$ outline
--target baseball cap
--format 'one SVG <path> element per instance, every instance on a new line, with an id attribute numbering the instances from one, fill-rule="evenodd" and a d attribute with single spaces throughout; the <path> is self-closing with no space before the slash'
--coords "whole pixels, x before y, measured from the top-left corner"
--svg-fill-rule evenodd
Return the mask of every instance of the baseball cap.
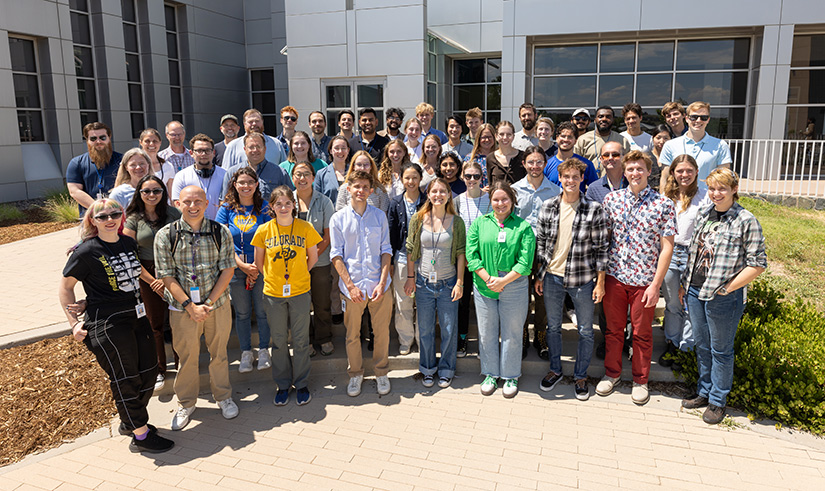
<path id="1" fill-rule="evenodd" d="M 233 120 L 236 124 L 240 125 L 238 118 L 235 115 L 231 114 L 226 114 L 221 117 L 220 124 L 221 126 L 226 120 L 230 119 Z"/>
<path id="2" fill-rule="evenodd" d="M 572 116 L 574 117 L 579 114 L 582 113 L 584 113 L 587 117 L 592 119 L 588 109 L 584 108 L 579 108 L 574 111 L 573 110 Z"/>

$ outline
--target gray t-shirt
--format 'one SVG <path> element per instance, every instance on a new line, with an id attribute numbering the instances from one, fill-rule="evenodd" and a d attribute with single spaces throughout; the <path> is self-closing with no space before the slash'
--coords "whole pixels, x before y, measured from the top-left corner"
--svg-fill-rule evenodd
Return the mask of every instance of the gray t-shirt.
<path id="1" fill-rule="evenodd" d="M 436 275 L 436 281 L 440 281 L 452 278 L 456 275 L 456 268 L 451 262 L 452 228 L 452 222 L 443 231 L 433 233 L 423 226 L 421 229 L 421 258 L 418 264 L 419 274 L 429 281 L 430 273 L 435 271 Z"/>

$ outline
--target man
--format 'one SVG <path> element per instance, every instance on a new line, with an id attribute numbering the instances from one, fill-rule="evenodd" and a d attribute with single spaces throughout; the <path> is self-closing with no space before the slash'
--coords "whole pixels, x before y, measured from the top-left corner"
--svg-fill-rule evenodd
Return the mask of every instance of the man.
<path id="1" fill-rule="evenodd" d="M 349 140 L 349 144 L 351 151 L 351 155 L 358 151 L 363 150 L 367 151 L 376 163 L 380 163 L 381 158 L 384 146 L 390 142 L 389 138 L 381 136 L 376 133 L 376 125 L 377 121 L 375 109 L 368 107 L 359 110 L 359 127 L 361 131 L 359 135 L 353 137 Z"/>
<path id="2" fill-rule="evenodd" d="M 607 224 L 600 203 L 581 198 L 580 187 L 587 166 L 577 159 L 567 159 L 558 166 L 562 187 L 562 195 L 544 202 L 538 219 L 537 246 L 534 287 L 537 294 L 542 295 L 547 313 L 547 340 L 550 351 L 550 370 L 540 383 L 541 391 L 550 391 L 563 377 L 561 362 L 562 342 L 561 326 L 565 295 L 570 295 L 578 313 L 576 322 L 579 336 L 574 373 L 576 398 L 583 401 L 589 398 L 587 373 L 593 350 L 593 320 L 594 304 L 599 304 L 604 296 L 605 274 L 608 258 L 609 238 Z"/>
<path id="3" fill-rule="evenodd" d="M 595 129 L 580 135 L 575 147 L 574 151 L 585 158 L 590 161 L 596 161 L 601 152 L 601 148 L 606 141 L 615 141 L 622 144 L 625 153 L 630 152 L 630 145 L 625 138 L 611 129 L 614 121 L 614 110 L 609 106 L 602 106 L 597 109 L 595 119 Z M 597 169 L 600 176 L 602 173 L 602 169 Z"/>
<path id="4" fill-rule="evenodd" d="M 664 189 L 670 171 L 669 166 L 675 157 L 682 154 L 689 154 L 696 160 L 699 170 L 697 179 L 703 187 L 704 181 L 713 169 L 720 167 L 730 168 L 732 160 L 728 143 L 706 133 L 705 129 L 709 123 L 710 115 L 710 105 L 705 102 L 698 101 L 690 104 L 687 109 L 688 131 L 682 136 L 666 142 L 662 150 L 658 163 L 662 166 L 661 185 L 660 189 Z"/>
<path id="5" fill-rule="evenodd" d="M 265 200 L 269 200 L 271 192 L 279 186 L 284 185 L 294 189 L 291 179 L 284 169 L 277 164 L 265 159 L 266 147 L 266 137 L 260 132 L 249 132 L 243 138 L 244 149 L 247 159 L 247 163 L 236 164 L 228 169 L 222 181 L 221 197 L 225 196 L 228 190 L 232 176 L 242 167 L 251 166 L 258 176 L 260 192 Z"/>
<path id="6" fill-rule="evenodd" d="M 675 138 L 683 135 L 688 130 L 685 120 L 685 110 L 681 103 L 672 101 L 665 104 L 660 112 L 665 119 L 670 131 L 671 138 Z"/>
<path id="7" fill-rule="evenodd" d="M 537 112 L 535 106 L 530 103 L 523 103 L 519 108 L 519 118 L 522 126 L 521 130 L 515 133 L 512 145 L 516 149 L 524 151 L 529 146 L 534 145 L 538 145 L 538 140 L 535 129 L 537 118 Z"/>
<path id="8" fill-rule="evenodd" d="M 422 138 L 434 133 L 439 139 L 442 144 L 447 141 L 447 135 L 443 132 L 431 126 L 432 120 L 435 114 L 435 110 L 433 106 L 427 103 L 422 102 L 416 106 L 416 116 L 421 122 L 422 126 L 422 130 L 421 134 Z"/>
<path id="9" fill-rule="evenodd" d="M 623 117 L 627 130 L 619 134 L 627 140 L 633 150 L 634 149 L 649 153 L 652 148 L 652 139 L 651 135 L 641 130 L 641 122 L 643 113 L 640 105 L 636 103 L 630 103 L 623 105 Z"/>
<path id="10" fill-rule="evenodd" d="M 228 370 L 227 345 L 232 326 L 231 311 L 227 289 L 234 272 L 235 258 L 233 241 L 228 229 L 203 216 L 209 203 L 206 194 L 199 186 L 187 186 L 180 191 L 176 204 L 182 213 L 181 219 L 165 226 L 156 235 L 154 245 L 156 277 L 164 282 L 166 299 L 171 307 L 170 320 L 174 341 L 174 348 L 180 363 L 174 385 L 179 407 L 172 420 L 171 429 L 181 431 L 188 423 L 191 415 L 195 410 L 200 386 L 199 363 L 201 336 L 203 336 L 210 356 L 209 369 L 211 392 L 225 419 L 237 417 L 239 410 L 233 399 Z"/>
<path id="11" fill-rule="evenodd" d="M 223 158 L 227 145 L 237 138 L 240 128 L 239 122 L 237 117 L 231 114 L 227 114 L 222 116 L 219 128 L 225 139 L 215 145 L 215 154 L 212 162 L 217 166 L 228 168 L 228 166 L 223 166 Z"/>
<path id="12" fill-rule="evenodd" d="M 467 111 L 465 118 L 468 129 L 468 133 L 466 139 L 469 144 L 474 145 L 475 137 L 479 128 L 483 123 L 483 114 L 480 108 L 474 107 Z"/>
<path id="13" fill-rule="evenodd" d="M 558 124 L 556 141 L 558 149 L 554 155 L 548 159 L 544 171 L 545 176 L 551 182 L 559 186 L 560 182 L 557 168 L 560 163 L 569 158 L 575 158 L 585 163 L 587 169 L 584 175 L 584 179 L 581 184 L 583 194 L 589 185 L 598 179 L 598 174 L 592 162 L 573 151 L 576 145 L 578 128 L 572 123 L 566 121 Z"/>
<path id="14" fill-rule="evenodd" d="M 330 222 L 332 263 L 339 275 L 339 288 L 343 295 L 344 323 L 346 327 L 346 349 L 349 366 L 348 373 L 350 379 L 347 390 L 349 396 L 354 397 L 360 394 L 364 375 L 360 336 L 363 312 L 368 309 L 371 315 L 374 337 L 373 361 L 378 395 L 387 395 L 391 389 L 388 373 L 389 324 L 392 311 L 392 297 L 386 293 L 389 288 L 389 274 L 392 249 L 390 244 L 387 217 L 381 210 L 367 204 L 367 199 L 373 191 L 375 184 L 372 174 L 355 170 L 347 178 L 347 188 L 351 196 L 350 204 L 333 215 Z"/>
<path id="15" fill-rule="evenodd" d="M 309 123 L 312 134 L 311 136 L 312 154 L 327 163 L 332 163 L 332 158 L 328 152 L 329 141 L 332 139 L 325 133 L 327 124 L 326 119 L 323 113 L 319 111 L 314 111 L 309 114 Z"/>
<path id="16" fill-rule="evenodd" d="M 399 138 L 403 139 L 406 136 L 400 129 L 405 117 L 405 113 L 401 108 L 392 107 L 386 110 L 385 124 L 386 129 L 376 132 L 381 136 L 388 138 L 389 140 L 393 140 Z"/>
<path id="17" fill-rule="evenodd" d="M 177 173 L 174 180 L 171 194 L 172 200 L 178 200 L 183 189 L 190 185 L 200 188 L 206 196 L 207 203 L 203 204 L 203 214 L 208 218 L 214 220 L 219 209 L 222 195 L 222 187 L 227 171 L 221 167 L 216 167 L 213 163 L 214 142 L 209 136 L 199 133 L 190 140 L 190 146 L 195 157 L 195 164 Z"/>
<path id="18" fill-rule="evenodd" d="M 588 131 L 591 120 L 591 116 L 589 112 L 586 108 L 577 108 L 573 113 L 570 121 L 576 125 L 578 129 L 578 134 L 582 135 Z"/>
<path id="19" fill-rule="evenodd" d="M 605 286 L 604 309 L 607 319 L 605 366 L 605 375 L 597 386 L 596 393 L 601 396 L 609 396 L 620 379 L 622 368 L 622 354 L 629 305 L 633 339 L 632 373 L 633 379 L 631 398 L 636 405 L 643 405 L 649 401 L 648 382 L 652 352 L 652 322 L 661 285 L 670 263 L 676 231 L 674 203 L 650 188 L 647 181 L 652 165 L 650 158 L 641 151 L 634 150 L 625 155 L 622 164 L 629 187 L 609 193 L 602 204 L 611 235 Z"/>
<path id="20" fill-rule="evenodd" d="M 108 195 L 109 191 L 113 188 L 121 161 L 122 155 L 113 151 L 110 128 L 102 122 L 87 123 L 83 128 L 83 136 L 87 146 L 87 153 L 74 157 L 68 164 L 66 177 L 68 190 L 72 198 L 78 203 L 80 215 L 97 199 Z"/>
<path id="21" fill-rule="evenodd" d="M 624 177 L 621 163 L 623 155 L 623 149 L 621 144 L 612 141 L 604 144 L 600 157 L 600 165 L 605 171 L 605 175 L 588 187 L 586 195 L 586 199 L 602 203 L 607 194 L 614 190 L 626 188 L 627 182 Z"/>
<path id="22" fill-rule="evenodd" d="M 442 154 L 450 152 L 459 156 L 461 161 L 472 152 L 472 145 L 462 140 L 463 124 L 463 119 L 459 114 L 455 114 L 447 118 L 446 123 L 448 141 L 443 143 L 442 148 Z"/>
<path id="23" fill-rule="evenodd" d="M 517 198 L 516 214 L 530 224 L 535 234 L 537 228 L 539 213 L 543 203 L 560 193 L 560 188 L 546 179 L 543 173 L 546 161 L 544 153 L 539 146 L 530 146 L 525 149 L 525 157 L 524 166 L 528 174 L 512 186 Z M 545 335 L 546 316 L 543 302 L 533 294 L 528 293 L 528 306 L 531 295 L 534 300 L 535 307 L 533 320 L 534 330 L 534 345 L 542 359 L 547 359 L 548 351 Z M 529 346 L 529 335 L 528 331 L 529 319 L 529 311 L 528 317 L 525 321 L 523 331 L 523 345 L 522 358 L 526 357 Z"/>
<path id="24" fill-rule="evenodd" d="M 251 108 L 244 112 L 243 119 L 245 134 L 256 132 L 261 133 L 266 141 L 266 152 L 265 156 L 266 160 L 278 164 L 286 160 L 287 154 L 283 152 L 283 147 L 277 139 L 264 133 L 264 124 L 262 114 L 257 109 Z M 237 138 L 227 145 L 223 160 L 223 167 L 228 168 L 238 164 L 247 162 L 246 152 L 244 150 L 244 143 L 243 139 Z"/>
<path id="25" fill-rule="evenodd" d="M 554 139 L 555 131 L 555 124 L 552 119 L 546 117 L 542 117 L 537 120 L 536 127 L 536 135 L 538 139 L 538 146 L 540 146 L 548 158 L 556 153 L 557 147 Z"/>
<path id="26" fill-rule="evenodd" d="M 349 110 L 341 110 L 338 115 L 338 125 L 340 129 L 340 134 L 349 140 L 354 137 L 353 129 L 355 121 L 355 116 L 353 112 Z"/>
<path id="27" fill-rule="evenodd" d="M 186 168 L 193 165 L 195 161 L 193 157 L 184 145 L 186 134 L 183 124 L 177 121 L 172 121 L 165 126 L 165 135 L 170 145 L 158 153 L 158 156 L 171 164 L 176 174 Z"/>
<path id="28" fill-rule="evenodd" d="M 286 106 L 281 109 L 280 116 L 280 122 L 282 126 L 282 133 L 275 138 L 281 143 L 285 154 L 289 154 L 290 143 L 291 139 L 294 134 L 298 119 L 298 112 L 293 106 Z M 275 162 L 279 164 L 281 162 Z"/>

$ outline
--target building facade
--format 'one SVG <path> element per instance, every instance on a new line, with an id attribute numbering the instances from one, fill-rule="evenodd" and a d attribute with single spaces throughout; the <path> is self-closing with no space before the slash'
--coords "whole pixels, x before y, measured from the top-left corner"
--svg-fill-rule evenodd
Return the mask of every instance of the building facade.
<path id="1" fill-rule="evenodd" d="M 649 0 L 598 0 L 576 3 L 541 0 L 222 0 L 0 0 L 0 129 L 0 201 L 26 199 L 61 186 L 69 159 L 85 150 L 81 132 L 84 123 L 98 119 L 113 127 L 115 148 L 122 152 L 135 144 L 135 137 L 146 126 L 160 129 L 173 118 L 183 121 L 189 135 L 202 131 L 217 139 L 219 116 L 255 107 L 263 112 L 268 134 L 278 134 L 278 108 L 290 104 L 300 112 L 299 128 L 306 129 L 308 112 L 321 109 L 328 117 L 328 132 L 336 132 L 335 117 L 340 110 L 374 106 L 382 120 L 385 107 L 400 107 L 411 115 L 419 102 L 428 101 L 438 109 L 434 124 L 441 128 L 446 115 L 479 106 L 488 121 L 517 120 L 518 105 L 528 100 L 557 121 L 568 118 L 574 108 L 637 102 L 644 108 L 646 125 L 658 123 L 657 109 L 670 100 L 705 100 L 713 105 L 710 133 L 724 138 L 797 139 L 813 120 L 815 137 L 821 138 L 825 116 L 825 9 L 818 0 L 756 0 L 745 4 L 731 0 L 692 0 L 676 11 L 671 3 Z"/>

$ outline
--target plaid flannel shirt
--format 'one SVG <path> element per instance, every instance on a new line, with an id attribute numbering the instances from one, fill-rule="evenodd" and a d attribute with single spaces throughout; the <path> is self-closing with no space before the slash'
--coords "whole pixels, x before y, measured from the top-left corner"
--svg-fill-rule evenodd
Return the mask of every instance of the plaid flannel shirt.
<path id="1" fill-rule="evenodd" d="M 698 296 L 700 300 L 707 301 L 712 300 L 720 288 L 730 281 L 747 266 L 767 269 L 767 259 L 764 238 L 760 224 L 753 214 L 746 210 L 739 204 L 734 202 L 733 206 L 722 216 L 716 232 L 717 241 L 714 245 L 713 258 Z M 696 265 L 698 244 L 698 237 L 707 222 L 714 205 L 712 204 L 700 211 L 689 250 L 688 263 L 682 277 L 682 284 L 687 291 Z"/>
<path id="2" fill-rule="evenodd" d="M 602 207 L 598 202 L 587 200 L 582 195 L 572 225 L 572 243 L 567 259 L 563 284 L 565 288 L 577 288 L 593 280 L 599 271 L 605 271 L 608 261 L 609 233 L 606 219 Z M 547 200 L 542 206 L 537 223 L 537 263 L 535 273 L 537 279 L 542 279 L 553 256 L 558 235 L 560 215 L 559 211 L 562 194 Z"/>

